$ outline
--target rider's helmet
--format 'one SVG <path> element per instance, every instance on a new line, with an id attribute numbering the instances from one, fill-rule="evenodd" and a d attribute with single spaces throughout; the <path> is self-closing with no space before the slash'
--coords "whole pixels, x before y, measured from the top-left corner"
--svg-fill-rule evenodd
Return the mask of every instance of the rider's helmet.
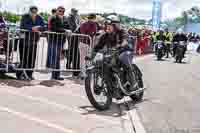
<path id="1" fill-rule="evenodd" d="M 165 28 L 165 32 L 169 32 L 169 29 L 167 28 Z"/>
<path id="2" fill-rule="evenodd" d="M 116 30 L 119 30 L 120 28 L 120 18 L 118 16 L 114 15 L 111 15 L 107 17 L 107 20 L 109 20 L 111 24 L 115 27 Z"/>
<path id="3" fill-rule="evenodd" d="M 159 30 L 159 34 L 162 35 L 164 34 L 164 32 L 161 28 L 161 30 Z"/>
<path id="4" fill-rule="evenodd" d="M 113 23 L 120 23 L 120 18 L 118 16 L 114 15 L 110 15 L 106 18 L 109 20 Z"/>

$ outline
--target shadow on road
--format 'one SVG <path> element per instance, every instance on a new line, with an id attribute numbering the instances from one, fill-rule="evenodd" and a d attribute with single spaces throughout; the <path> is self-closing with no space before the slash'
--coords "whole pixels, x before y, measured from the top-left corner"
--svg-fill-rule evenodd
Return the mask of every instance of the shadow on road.
<path id="1" fill-rule="evenodd" d="M 173 63 L 178 64 L 182 65 L 181 64 L 183 65 L 184 64 L 191 64 L 189 62 L 183 61 L 181 63 L 177 63 L 175 60 Z"/>
<path id="2" fill-rule="evenodd" d="M 5 75 L 7 74 L 0 73 L 0 85 L 3 85 L 17 88 L 21 88 L 27 86 L 32 86 L 41 85 L 47 87 L 60 86 L 64 86 L 65 84 L 60 82 L 60 81 L 51 80 L 37 81 L 22 80 L 18 80 L 15 78 L 11 76 Z"/>
<path id="3" fill-rule="evenodd" d="M 78 108 L 85 110 L 83 111 L 86 111 L 86 113 L 82 113 L 82 115 L 89 115 L 93 114 L 101 116 L 103 116 L 116 117 L 114 118 L 119 117 L 126 115 L 126 111 L 128 111 L 127 107 L 126 109 L 126 104 L 123 102 L 122 102 L 118 104 L 113 102 L 113 103 L 109 110 L 105 111 L 100 111 L 96 110 L 93 106 L 82 106 Z M 137 109 L 137 106 L 136 105 L 150 100 L 146 99 L 145 99 L 139 102 L 135 102 L 131 100 L 127 101 L 128 107 L 129 105 L 129 110 Z"/>
<path id="4" fill-rule="evenodd" d="M 84 85 L 84 80 L 79 79 L 76 77 L 69 77 L 65 79 L 72 81 L 72 83 L 82 85 Z"/>

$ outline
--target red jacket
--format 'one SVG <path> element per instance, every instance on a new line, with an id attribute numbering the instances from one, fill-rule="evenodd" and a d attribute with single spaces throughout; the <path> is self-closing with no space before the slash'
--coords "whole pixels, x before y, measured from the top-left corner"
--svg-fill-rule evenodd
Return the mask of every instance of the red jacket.
<path id="1" fill-rule="evenodd" d="M 96 33 L 97 33 L 97 31 L 98 27 L 96 22 L 90 21 L 88 21 L 86 22 L 82 24 L 81 23 L 80 30 L 82 34 L 84 34 L 92 36 Z"/>

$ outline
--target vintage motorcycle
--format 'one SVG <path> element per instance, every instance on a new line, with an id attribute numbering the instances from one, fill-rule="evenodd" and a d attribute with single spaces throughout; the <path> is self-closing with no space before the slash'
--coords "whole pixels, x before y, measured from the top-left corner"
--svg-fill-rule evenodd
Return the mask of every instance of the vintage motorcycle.
<path id="1" fill-rule="evenodd" d="M 87 55 L 86 59 L 89 63 L 87 64 L 86 71 L 87 76 L 85 79 L 85 90 L 88 98 L 91 104 L 97 109 L 103 111 L 101 110 L 106 110 L 110 108 L 112 101 L 113 97 L 114 98 L 118 100 L 122 99 L 126 96 L 129 96 L 132 100 L 137 101 L 138 101 L 142 100 L 144 92 L 144 87 L 143 83 L 142 74 L 140 70 L 137 66 L 133 61 L 133 53 L 129 50 L 123 48 L 120 48 L 116 49 L 105 49 L 101 50 L 92 57 Z"/>

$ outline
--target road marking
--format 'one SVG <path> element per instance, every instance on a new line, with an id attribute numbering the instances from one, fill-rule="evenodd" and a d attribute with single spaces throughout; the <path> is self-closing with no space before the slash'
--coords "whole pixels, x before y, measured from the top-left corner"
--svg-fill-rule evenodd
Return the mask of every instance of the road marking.
<path id="1" fill-rule="evenodd" d="M 135 109 L 130 111 L 129 111 L 133 119 L 134 124 L 136 129 L 136 133 L 146 133 L 145 129 L 142 123 L 136 110 Z"/>
<path id="2" fill-rule="evenodd" d="M 13 110 L 3 106 L 0 106 L 0 111 L 6 112 L 16 116 L 22 118 L 26 120 L 32 121 L 39 124 L 47 127 L 50 128 L 57 130 L 64 133 L 77 133 L 71 130 L 55 124 L 47 121 L 45 120 L 43 120 L 39 118 L 23 113 Z"/>
<path id="3" fill-rule="evenodd" d="M 127 114 L 123 116 L 122 115 L 122 119 L 127 120 L 129 120 L 129 124 L 131 124 L 130 120 L 129 115 L 130 114 L 132 118 L 134 126 L 135 126 L 136 132 L 134 133 L 146 133 L 146 131 L 140 119 L 136 109 L 134 109 L 124 112 Z M 125 99 L 120 101 L 116 101 L 119 105 L 122 101 L 123 102 L 125 101 L 123 100 L 128 101 L 131 99 L 129 97 L 125 97 Z M 129 129 L 133 128 L 129 126 L 130 127 L 126 127 Z"/>
<path id="4" fill-rule="evenodd" d="M 2 90 L 1 88 L 1 91 L 3 91 L 13 95 L 22 97 L 30 100 L 39 102 L 45 104 L 50 105 L 56 107 L 60 109 L 67 110 L 73 112 L 79 113 L 80 114 L 84 114 L 88 112 L 81 110 L 75 108 L 69 107 L 65 105 L 56 103 L 56 102 L 51 101 L 45 98 L 37 97 L 35 97 L 28 95 L 23 94 L 19 92 L 8 90 Z M 83 117 L 92 118 L 96 120 L 97 119 L 101 120 L 113 125 L 119 125 L 120 123 L 121 122 L 111 120 L 104 118 L 101 117 L 94 114 L 90 115 L 92 116 L 88 116 L 80 115 Z"/>

